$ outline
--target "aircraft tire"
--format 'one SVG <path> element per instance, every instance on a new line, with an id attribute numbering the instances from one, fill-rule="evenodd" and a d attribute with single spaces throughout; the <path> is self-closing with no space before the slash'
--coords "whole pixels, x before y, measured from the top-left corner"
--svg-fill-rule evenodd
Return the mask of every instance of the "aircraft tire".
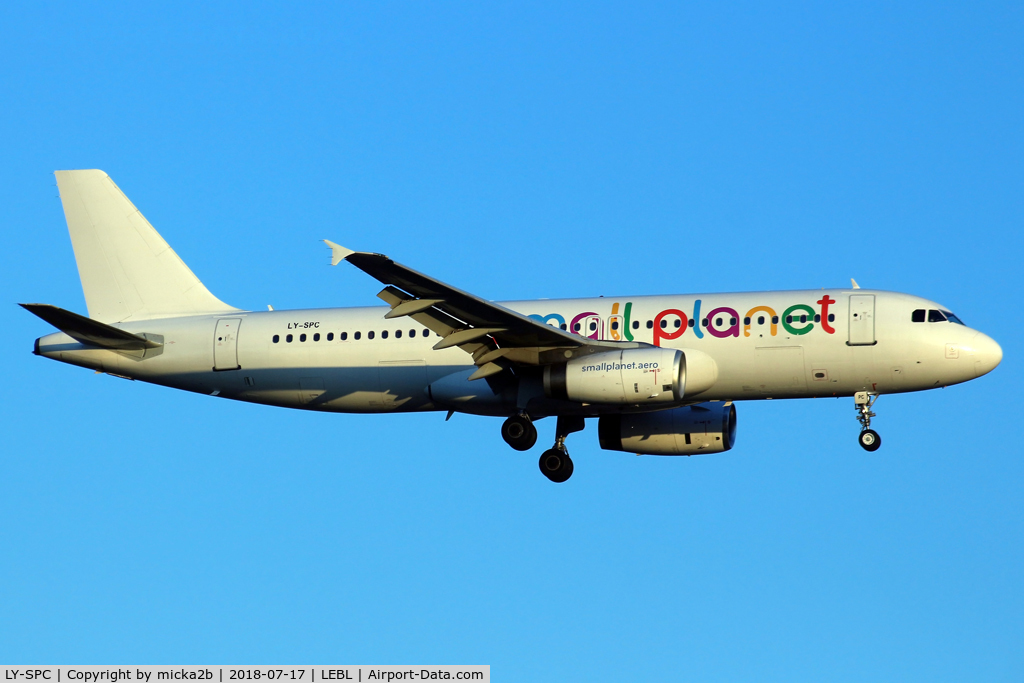
<path id="1" fill-rule="evenodd" d="M 875 452 L 881 445 L 881 438 L 878 433 L 873 430 L 868 429 L 861 432 L 858 441 L 862 448 L 869 452 Z"/>
<path id="2" fill-rule="evenodd" d="M 515 415 L 508 418 L 503 424 L 501 430 L 502 437 L 509 446 L 518 451 L 526 451 L 533 447 L 537 440 L 537 431 L 531 420 L 527 417 L 523 415 Z"/>
<path id="3" fill-rule="evenodd" d="M 540 471 L 551 481 L 557 483 L 562 483 L 568 480 L 571 476 L 574 470 L 574 466 L 573 462 L 566 451 L 553 448 L 545 451 L 541 456 L 539 463 Z"/>

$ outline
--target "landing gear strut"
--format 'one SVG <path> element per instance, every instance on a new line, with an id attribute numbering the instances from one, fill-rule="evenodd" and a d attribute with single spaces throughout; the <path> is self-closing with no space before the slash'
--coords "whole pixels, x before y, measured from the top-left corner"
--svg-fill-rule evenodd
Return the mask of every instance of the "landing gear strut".
<path id="1" fill-rule="evenodd" d="M 870 428 L 871 418 L 877 416 L 871 409 L 875 401 L 878 397 L 878 394 L 870 394 L 867 392 L 857 392 L 854 397 L 855 401 L 855 407 L 858 413 L 857 419 L 861 423 L 862 429 L 858 439 L 860 445 L 867 451 L 872 452 L 877 450 L 881 445 L 881 438 L 878 433 Z"/>
<path id="2" fill-rule="evenodd" d="M 539 463 L 540 470 L 551 482 L 560 483 L 567 481 L 573 473 L 574 465 L 565 446 L 565 440 L 568 434 L 583 430 L 585 426 L 585 419 L 580 416 L 558 416 L 556 427 L 556 439 L 553 448 L 545 451 L 541 456 Z"/>
<path id="3" fill-rule="evenodd" d="M 508 418 L 502 425 L 501 432 L 503 438 L 509 446 L 518 451 L 526 451 L 533 447 L 537 440 L 537 431 L 528 415 L 523 413 Z"/>

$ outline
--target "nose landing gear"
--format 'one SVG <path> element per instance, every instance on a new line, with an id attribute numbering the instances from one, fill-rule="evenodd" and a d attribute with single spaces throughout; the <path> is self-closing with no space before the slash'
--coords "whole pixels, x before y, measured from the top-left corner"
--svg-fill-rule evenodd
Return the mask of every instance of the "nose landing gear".
<path id="1" fill-rule="evenodd" d="M 553 448 L 545 451 L 541 456 L 539 463 L 540 471 L 551 481 L 557 483 L 563 483 L 571 477 L 574 469 L 573 463 L 565 446 L 565 440 L 568 434 L 583 430 L 585 426 L 585 419 L 580 416 L 558 416 L 556 427 L 556 439 Z"/>
<path id="2" fill-rule="evenodd" d="M 862 429 L 858 439 L 859 444 L 867 451 L 872 452 L 876 451 L 881 445 L 881 438 L 878 433 L 870 428 L 871 418 L 877 416 L 871 409 L 875 401 L 878 397 L 878 394 L 870 394 L 867 392 L 857 392 L 854 397 L 855 403 L 855 408 L 858 412 L 857 419 L 861 423 Z"/>

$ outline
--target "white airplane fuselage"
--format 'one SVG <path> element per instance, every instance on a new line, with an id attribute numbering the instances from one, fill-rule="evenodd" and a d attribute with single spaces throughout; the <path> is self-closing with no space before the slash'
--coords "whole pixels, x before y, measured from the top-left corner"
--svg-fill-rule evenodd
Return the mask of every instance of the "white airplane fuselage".
<path id="1" fill-rule="evenodd" d="M 25 309 L 61 331 L 36 339 L 35 354 L 122 377 L 230 399 L 307 410 L 358 413 L 445 411 L 505 417 L 500 435 L 513 450 L 528 451 L 537 443 L 536 419 L 556 416 L 554 445 L 542 453 L 537 466 L 555 483 L 566 482 L 575 470 L 565 440 L 596 416 L 601 449 L 651 455 L 689 455 L 725 452 L 736 444 L 736 400 L 853 396 L 861 429 L 858 441 L 870 453 L 881 447 L 881 436 L 870 428 L 874 401 L 880 395 L 939 388 L 971 380 L 996 368 L 1003 355 L 998 344 L 937 303 L 906 294 L 862 289 L 834 289 L 492 302 L 372 252 L 358 252 L 326 240 L 333 266 L 346 262 L 385 286 L 376 295 L 388 306 L 257 312 L 233 308 L 210 292 L 103 170 L 55 172 L 89 316 L 42 303 L 22 303 Z"/>
<path id="2" fill-rule="evenodd" d="M 684 396 L 689 402 L 850 396 L 858 392 L 887 394 L 938 388 L 967 381 L 993 370 L 1001 358 L 999 346 L 982 332 L 948 321 L 912 322 L 913 311 L 947 311 L 935 302 L 896 292 L 831 289 L 694 295 L 621 297 L 506 302 L 505 307 L 592 339 L 638 341 L 662 347 L 703 352 L 713 359 L 718 375 L 706 390 Z M 516 412 L 515 399 L 497 400 L 482 379 L 464 379 L 474 367 L 471 357 L 457 348 L 433 350 L 440 337 L 407 318 L 384 320 L 388 306 L 235 313 L 229 315 L 162 318 L 114 325 L 132 333 L 162 337 L 159 350 L 121 352 L 82 344 L 61 332 L 39 338 L 35 351 L 40 355 L 123 377 L 226 398 L 307 410 L 366 413 L 455 409 L 478 414 L 507 415 Z M 593 404 L 580 408 L 583 415 L 598 415 L 623 408 Z M 432 397 L 431 385 L 450 377 L 443 398 Z M 542 400 L 540 388 L 525 400 Z"/>

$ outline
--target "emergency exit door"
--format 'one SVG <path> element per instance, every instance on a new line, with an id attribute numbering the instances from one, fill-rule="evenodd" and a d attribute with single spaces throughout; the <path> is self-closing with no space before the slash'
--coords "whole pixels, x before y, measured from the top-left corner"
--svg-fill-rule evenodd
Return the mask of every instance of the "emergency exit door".
<path id="1" fill-rule="evenodd" d="M 875 324 L 874 317 L 875 295 L 849 295 L 849 331 L 848 344 L 852 346 L 857 345 L 875 345 Z"/>
<path id="2" fill-rule="evenodd" d="M 237 340 L 241 319 L 237 318 L 218 320 L 214 337 L 214 371 L 235 370 L 240 368 L 237 356 Z"/>

